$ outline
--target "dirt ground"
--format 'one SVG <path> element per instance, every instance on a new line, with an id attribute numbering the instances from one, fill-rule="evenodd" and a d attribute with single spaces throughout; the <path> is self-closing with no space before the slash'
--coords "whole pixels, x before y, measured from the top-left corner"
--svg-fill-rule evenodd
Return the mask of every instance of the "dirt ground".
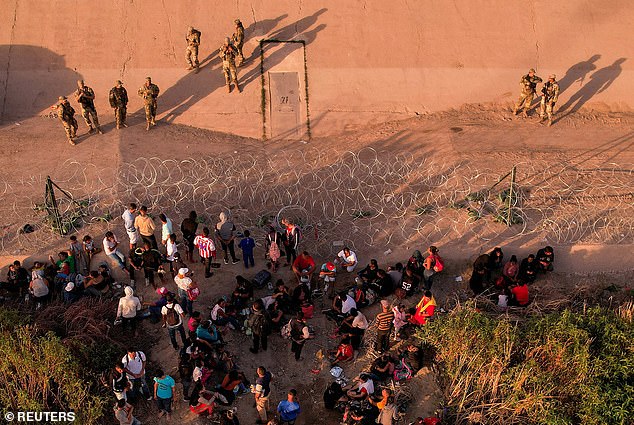
<path id="1" fill-rule="evenodd" d="M 164 210 L 177 226 L 193 207 L 211 228 L 222 209 L 232 209 L 238 230 L 253 229 L 258 244 L 255 269 L 244 270 L 243 264 L 221 266 L 210 279 L 204 279 L 201 264 L 191 264 L 203 291 L 195 307 L 206 316 L 214 298 L 231 292 L 238 274 L 250 278 L 264 266 L 260 223 L 288 214 L 303 222 L 304 246 L 315 255 L 318 264 L 332 257 L 343 242 L 354 247 L 363 266 L 376 257 L 382 267 L 405 260 L 414 249 L 424 250 L 430 243 L 439 246 L 448 266 L 433 287 L 440 306 L 448 306 L 456 296 L 465 298 L 469 264 L 478 255 L 500 245 L 508 256 L 515 254 L 520 258 L 546 244 L 556 247 L 556 272 L 533 286 L 532 295 L 542 302 L 583 293 L 623 292 L 634 276 L 634 194 L 634 127 L 631 115 L 577 113 L 563 117 L 550 129 L 537 123 L 537 118 L 516 118 L 504 109 L 470 106 L 461 109 L 384 124 L 330 138 L 300 142 L 276 141 L 265 142 L 160 121 L 152 131 L 145 132 L 141 116 L 131 116 L 129 129 L 116 131 L 109 116 L 103 116 L 105 135 L 84 136 L 86 128 L 80 123 L 80 142 L 75 148 L 66 143 L 59 121 L 42 117 L 3 123 L 0 132 L 1 229 L 0 262 L 3 277 L 10 260 L 23 258 L 28 266 L 67 245 L 62 238 L 51 233 L 40 212 L 32 207 L 43 202 L 44 184 L 47 174 L 77 199 L 87 199 L 86 214 L 76 225 L 78 237 L 90 232 L 99 242 L 106 228 L 112 230 L 126 243 L 120 216 L 124 204 L 134 200 L 147 205 L 155 215 Z M 340 418 L 323 410 L 322 392 L 331 379 L 327 369 L 314 360 L 317 350 L 334 348 L 336 341 L 328 338 L 334 326 L 319 313 L 310 322 L 318 337 L 306 343 L 303 362 L 295 363 L 287 341 L 272 335 L 269 350 L 256 355 L 249 353 L 247 337 L 227 331 L 228 349 L 236 354 L 240 367 L 253 379 L 257 365 L 265 365 L 275 376 L 271 405 L 275 407 L 290 387 L 297 387 L 303 411 L 298 424 L 333 424 Z M 430 415 L 443 403 L 432 371 L 426 368 L 410 384 L 415 399 L 405 418 Z M 515 164 L 517 168 L 518 211 L 523 222 L 510 227 L 494 221 L 500 189 L 508 188 L 509 178 L 491 189 Z M 165 330 L 146 322 L 141 329 L 152 337 L 151 361 L 176 376 L 177 359 Z M 239 419 L 247 424 L 256 418 L 251 395 L 237 401 Z M 356 363 L 344 367 L 346 376 L 353 377 L 371 360 L 364 349 Z M 177 403 L 174 423 L 198 423 L 188 413 L 184 402 Z M 143 423 L 156 423 L 154 406 L 139 408 Z M 295 286 L 289 270 L 274 275 Z M 140 286 L 138 293 L 146 300 L 155 298 L 150 290 Z M 34 233 L 22 234 L 18 231 L 27 222 L 36 228 Z M 352 282 L 352 276 L 340 272 L 339 286 Z M 473 193 L 483 193 L 483 200 L 464 201 Z M 376 305 L 363 312 L 371 319 L 376 315 Z M 316 303 L 316 312 L 328 305 L 328 299 Z M 109 221 L 96 220 L 108 212 L 115 218 Z M 62 202 L 66 212 L 74 209 L 71 203 Z M 312 368 L 322 368 L 319 374 L 309 373 Z"/>

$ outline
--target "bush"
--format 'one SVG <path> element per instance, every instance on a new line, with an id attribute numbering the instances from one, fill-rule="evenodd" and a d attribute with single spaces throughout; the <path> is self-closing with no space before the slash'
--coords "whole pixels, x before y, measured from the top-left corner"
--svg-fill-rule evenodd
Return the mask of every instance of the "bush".
<path id="1" fill-rule="evenodd" d="M 435 348 L 440 383 L 450 415 L 457 424 L 475 423 L 498 424 L 629 424 L 634 422 L 634 329 L 631 322 L 608 310 L 596 307 L 581 314 L 567 310 L 522 322 L 513 322 L 507 317 L 492 317 L 467 306 L 455 310 L 445 318 L 438 319 L 422 328 L 416 336 Z"/>

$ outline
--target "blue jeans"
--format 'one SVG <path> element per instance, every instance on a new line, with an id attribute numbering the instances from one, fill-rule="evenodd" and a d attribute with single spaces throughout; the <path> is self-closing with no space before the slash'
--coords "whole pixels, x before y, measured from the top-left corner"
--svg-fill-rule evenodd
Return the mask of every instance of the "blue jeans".
<path id="1" fill-rule="evenodd" d="M 172 402 L 173 398 L 169 398 L 165 399 L 159 397 L 156 401 L 157 401 L 157 404 L 159 411 L 163 411 L 167 413 L 171 413 L 172 409 Z"/>
<path id="2" fill-rule="evenodd" d="M 125 256 L 119 251 L 117 250 L 107 256 L 116 261 L 121 269 L 125 269 Z"/>
<path id="3" fill-rule="evenodd" d="M 254 258 L 253 251 L 249 252 L 247 252 L 243 250 L 242 252 L 243 254 L 243 259 L 245 268 L 248 268 L 250 263 L 251 268 L 252 267 L 254 267 Z"/>
<path id="4" fill-rule="evenodd" d="M 168 331 L 171 342 L 173 347 L 177 350 L 178 346 L 176 339 L 176 332 L 179 332 L 183 345 L 187 344 L 186 343 L 186 337 L 183 325 L 182 324 L 177 327 L 173 328 L 168 327 Z"/>
<path id="5" fill-rule="evenodd" d="M 139 387 L 144 398 L 148 398 L 151 394 L 145 378 L 144 376 L 140 378 L 134 378 L 130 380 L 132 393 L 134 399 L 139 393 Z"/>
<path id="6" fill-rule="evenodd" d="M 178 288 L 179 303 L 184 311 L 191 316 L 193 312 L 193 301 L 189 300 L 189 298 L 186 291 L 180 288 Z"/>
<path id="7" fill-rule="evenodd" d="M 218 318 L 215 322 L 215 324 L 219 326 L 223 326 L 229 324 L 230 324 L 236 329 L 240 330 L 243 327 L 235 317 L 230 316 L 228 317 L 224 317 Z"/>

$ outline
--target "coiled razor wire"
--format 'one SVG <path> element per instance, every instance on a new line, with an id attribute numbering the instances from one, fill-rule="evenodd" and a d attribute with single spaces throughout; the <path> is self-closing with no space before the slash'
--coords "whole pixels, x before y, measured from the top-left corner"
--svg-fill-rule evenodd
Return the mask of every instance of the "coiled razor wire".
<path id="1" fill-rule="evenodd" d="M 279 228 L 281 219 L 287 216 L 300 225 L 304 234 L 304 247 L 320 255 L 331 255 L 334 240 L 356 249 L 391 247 L 408 242 L 426 243 L 466 237 L 487 240 L 500 236 L 510 238 L 535 234 L 554 243 L 597 243 L 620 244 L 634 242 L 634 170 L 617 164 L 580 168 L 538 160 L 527 160 L 518 164 L 516 192 L 510 201 L 503 196 L 509 180 L 494 186 L 509 169 L 480 168 L 465 162 L 446 163 L 410 155 L 379 152 L 371 148 L 337 154 L 310 149 L 289 151 L 278 157 L 248 155 L 185 159 L 181 160 L 140 157 L 112 171 L 98 169 L 95 165 L 68 161 L 63 164 L 64 176 L 53 180 L 85 205 L 81 214 L 76 213 L 77 205 L 59 196 L 61 216 L 75 215 L 69 223 L 69 233 L 78 232 L 82 235 L 91 231 L 87 224 L 101 222 L 105 228 L 117 228 L 119 216 L 129 202 L 146 205 L 154 217 L 163 211 L 177 223 L 195 209 L 207 225 L 212 226 L 222 210 L 230 210 L 238 227 L 254 229 L 270 224 Z M 45 175 L 15 180 L 8 177 L 0 183 L 2 227 L 0 252 L 5 255 L 46 246 L 60 239 L 51 232 L 42 209 Z M 513 208 L 514 225 L 509 227 L 499 218 L 507 216 L 509 201 Z M 36 229 L 34 233 L 21 233 L 20 229 L 28 222 Z"/>

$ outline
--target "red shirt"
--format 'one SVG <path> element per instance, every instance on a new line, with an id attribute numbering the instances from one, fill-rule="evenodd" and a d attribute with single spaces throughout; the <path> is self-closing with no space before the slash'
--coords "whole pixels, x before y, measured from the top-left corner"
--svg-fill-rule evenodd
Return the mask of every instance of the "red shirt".
<path id="1" fill-rule="evenodd" d="M 305 257 L 301 255 L 296 258 L 296 259 L 293 264 L 293 267 L 295 267 L 300 271 L 304 270 L 305 269 L 313 269 L 315 268 L 315 264 L 314 259 L 310 256 Z"/>
<path id="2" fill-rule="evenodd" d="M 528 286 L 526 285 L 521 285 L 519 286 L 513 287 L 511 291 L 514 295 L 519 305 L 527 305 L 529 301 L 529 295 Z"/>

